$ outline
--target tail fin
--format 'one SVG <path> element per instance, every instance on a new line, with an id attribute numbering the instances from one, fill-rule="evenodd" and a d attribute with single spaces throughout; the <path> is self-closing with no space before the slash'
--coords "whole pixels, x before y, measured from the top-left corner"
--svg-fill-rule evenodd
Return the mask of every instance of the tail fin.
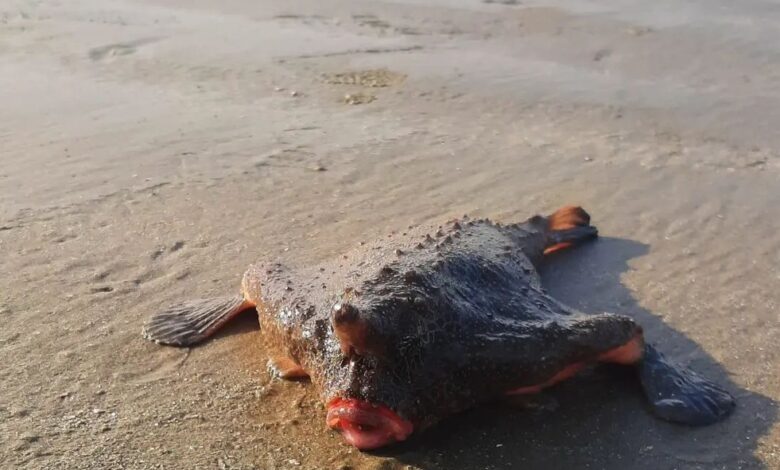
<path id="1" fill-rule="evenodd" d="M 547 246 L 544 251 L 544 254 L 548 254 L 596 237 L 598 233 L 597 229 L 590 225 L 590 215 L 580 207 L 576 206 L 566 206 L 551 214 L 547 219 Z"/>

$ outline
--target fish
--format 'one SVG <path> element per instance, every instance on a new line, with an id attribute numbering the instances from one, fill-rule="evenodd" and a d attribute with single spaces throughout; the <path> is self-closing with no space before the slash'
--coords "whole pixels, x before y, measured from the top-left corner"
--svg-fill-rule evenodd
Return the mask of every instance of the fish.
<path id="1" fill-rule="evenodd" d="M 712 425 L 729 415 L 736 406 L 734 398 L 719 385 L 672 361 L 645 340 L 642 328 L 632 317 L 615 313 L 585 314 L 554 299 L 543 288 L 539 274 L 549 254 L 596 239 L 598 232 L 585 209 L 568 205 L 547 216 L 536 215 L 524 221 L 504 225 L 487 219 L 457 218 L 440 225 L 410 226 L 317 264 L 293 264 L 268 260 L 251 265 L 244 275 L 238 295 L 183 301 L 152 316 L 142 328 L 143 337 L 161 344 L 184 347 L 204 342 L 239 313 L 255 308 L 271 370 L 282 379 L 309 379 L 321 397 L 327 426 L 341 433 L 347 443 L 361 450 L 375 449 L 403 441 L 452 415 L 487 402 L 513 396 L 533 396 L 596 363 L 613 363 L 634 369 L 653 413 L 663 420 L 694 426 Z"/>

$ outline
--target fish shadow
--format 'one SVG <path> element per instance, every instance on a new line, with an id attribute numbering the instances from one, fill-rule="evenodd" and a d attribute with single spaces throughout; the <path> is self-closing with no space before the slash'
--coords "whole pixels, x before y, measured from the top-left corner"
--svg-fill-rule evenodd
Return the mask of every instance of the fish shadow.
<path id="1" fill-rule="evenodd" d="M 205 345 L 214 340 L 236 336 L 251 335 L 255 335 L 259 333 L 259 324 L 256 310 L 253 307 L 242 312 L 237 316 L 229 321 L 225 326 L 221 328 L 216 332 L 211 340 L 200 344 L 194 347 L 199 347 Z"/>
<path id="2" fill-rule="evenodd" d="M 614 312 L 630 316 L 644 327 L 649 343 L 662 339 L 663 349 L 673 359 L 678 351 L 690 353 L 692 369 L 721 385 L 735 396 L 738 408 L 722 422 L 706 427 L 696 428 L 669 423 L 652 416 L 633 369 L 619 366 L 601 366 L 545 391 L 544 401 L 558 406 L 526 409 L 497 404 L 480 407 L 448 419 L 409 442 L 395 448 L 391 454 L 403 462 L 422 468 L 463 469 L 543 469 L 586 468 L 609 469 L 738 468 L 768 468 L 754 455 L 759 439 L 768 433 L 777 416 L 777 403 L 769 398 L 742 388 L 731 380 L 727 371 L 691 340 L 639 305 L 621 281 L 621 275 L 629 269 L 628 260 L 647 254 L 649 246 L 631 240 L 603 237 L 596 242 L 552 255 L 542 270 L 543 285 L 553 297 L 586 313 Z"/>

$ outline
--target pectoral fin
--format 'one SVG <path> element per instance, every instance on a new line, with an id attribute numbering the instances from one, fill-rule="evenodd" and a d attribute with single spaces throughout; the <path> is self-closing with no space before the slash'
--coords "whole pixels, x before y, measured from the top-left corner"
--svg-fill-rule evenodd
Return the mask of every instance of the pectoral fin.
<path id="1" fill-rule="evenodd" d="M 714 383 L 685 368 L 670 361 L 653 347 L 646 345 L 643 360 L 639 364 L 639 376 L 646 395 L 655 414 L 664 420 L 695 426 L 704 426 L 720 421 L 731 413 L 735 407 L 734 397 Z"/>
<path id="2" fill-rule="evenodd" d="M 254 304 L 237 295 L 237 296 L 195 300 L 175 305 L 162 312 L 151 317 L 143 327 L 142 334 L 146 339 L 162 344 L 177 346 L 190 346 L 201 342 L 211 336 L 230 320 L 243 311 L 254 307 Z"/>

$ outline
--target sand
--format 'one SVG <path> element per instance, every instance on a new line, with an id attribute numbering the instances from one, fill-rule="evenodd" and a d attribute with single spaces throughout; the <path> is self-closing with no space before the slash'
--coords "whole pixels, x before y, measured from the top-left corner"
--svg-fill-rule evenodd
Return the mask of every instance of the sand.
<path id="1" fill-rule="evenodd" d="M 780 56 L 779 7 L 767 1 L 618 2 L 609 0 L 444 1 L 185 0 L 12 0 L 0 4 L 0 385 L 0 465 L 4 468 L 87 469 L 144 468 L 461 469 L 699 469 L 780 469 L 780 377 Z M 543 273 L 546 287 L 558 298 L 587 312 L 609 311 L 632 315 L 645 326 L 648 338 L 674 358 L 721 382 L 739 401 L 735 414 L 724 423 L 699 430 L 676 426 L 652 418 L 630 373 L 598 369 L 545 393 L 548 404 L 533 411 L 496 404 L 455 416 L 406 444 L 379 453 L 361 454 L 325 429 L 323 409 L 307 384 L 273 381 L 267 373 L 255 319 L 247 314 L 206 346 L 185 350 L 161 347 L 140 339 L 143 319 L 177 300 L 235 292 L 245 266 L 257 259 L 319 260 L 401 226 L 470 214 L 514 221 L 570 203 L 586 206 L 603 236 L 598 242 L 553 258 Z"/>

